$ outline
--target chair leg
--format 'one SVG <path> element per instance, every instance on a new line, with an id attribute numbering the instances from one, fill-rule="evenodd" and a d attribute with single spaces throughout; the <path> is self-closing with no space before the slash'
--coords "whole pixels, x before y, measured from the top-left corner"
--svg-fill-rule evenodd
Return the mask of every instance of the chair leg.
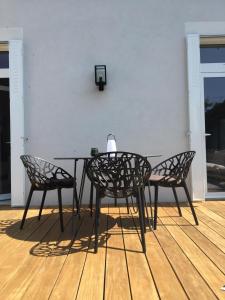
<path id="1" fill-rule="evenodd" d="M 158 202 L 158 185 L 155 185 L 155 192 L 154 207 L 154 222 L 153 229 L 156 230 L 157 226 L 157 218 Z"/>
<path id="2" fill-rule="evenodd" d="M 92 218 L 93 212 L 93 184 L 91 181 L 90 192 L 90 204 L 89 202 L 90 214 Z"/>
<path id="3" fill-rule="evenodd" d="M 173 192 L 177 207 L 179 214 L 179 216 L 182 216 L 182 214 L 179 203 L 176 191 L 175 187 L 172 187 Z"/>
<path id="4" fill-rule="evenodd" d="M 61 190 L 59 187 L 58 192 L 58 203 L 59 209 L 60 223 L 62 233 L 64 231 L 63 220 L 62 204 L 62 199 Z"/>
<path id="5" fill-rule="evenodd" d="M 96 202 L 95 219 L 95 239 L 94 252 L 97 253 L 98 249 L 98 237 L 99 221 L 100 214 L 101 198 L 99 196 L 99 194 L 97 190 L 96 192 Z"/>
<path id="6" fill-rule="evenodd" d="M 129 215 L 129 203 L 128 198 L 126 198 L 126 202 L 127 212 Z"/>
<path id="7" fill-rule="evenodd" d="M 142 195 L 143 198 L 144 210 L 146 213 L 146 218 L 148 222 L 149 229 L 151 230 L 151 220 L 149 216 L 148 208 L 146 199 L 145 194 L 145 189 L 142 189 L 142 193 L 143 197 Z"/>
<path id="8" fill-rule="evenodd" d="M 144 233 L 146 233 L 146 226 L 145 211 L 145 206 L 146 208 L 145 201 L 145 197 L 143 189 L 140 189 L 140 202 L 142 210 L 143 222 L 144 229 Z"/>
<path id="9" fill-rule="evenodd" d="M 194 209 L 190 195 L 188 191 L 186 183 L 184 181 L 184 185 L 183 185 L 188 201 L 189 204 L 192 212 L 193 217 L 195 221 L 195 224 L 198 225 L 199 225 L 197 217 Z"/>
<path id="10" fill-rule="evenodd" d="M 34 190 L 32 186 L 31 185 L 30 191 L 28 196 L 27 201 L 24 212 L 20 227 L 21 230 L 23 228 L 26 217 L 30 204 L 33 193 Z"/>
<path id="11" fill-rule="evenodd" d="M 41 216 L 44 204 L 47 191 L 48 190 L 44 190 L 42 198 L 42 200 L 39 212 L 38 219 L 39 221 L 41 218 Z"/>
<path id="12" fill-rule="evenodd" d="M 114 198 L 114 202 L 116 208 L 117 206 L 117 198 Z"/>
<path id="13" fill-rule="evenodd" d="M 150 183 L 148 181 L 148 187 L 149 201 L 150 207 L 151 219 L 153 219 L 153 215 L 152 204 L 151 191 L 150 187 Z"/>
<path id="14" fill-rule="evenodd" d="M 139 220 L 141 232 L 141 240 L 143 252 L 146 253 L 145 235 L 144 217 L 143 212 L 143 201 L 142 199 L 140 190 L 138 190 L 137 198 L 135 199 L 137 199 L 137 203 L 139 212 Z"/>

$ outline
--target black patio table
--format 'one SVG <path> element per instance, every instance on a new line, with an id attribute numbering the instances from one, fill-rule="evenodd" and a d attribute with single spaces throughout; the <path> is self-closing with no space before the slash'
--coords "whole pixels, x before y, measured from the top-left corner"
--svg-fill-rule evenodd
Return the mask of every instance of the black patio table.
<path id="1" fill-rule="evenodd" d="M 77 213 L 80 218 L 80 213 L 79 208 L 80 208 L 82 204 L 82 200 L 84 187 L 86 175 L 86 169 L 88 161 L 94 157 L 89 155 L 90 156 L 84 156 L 64 157 L 56 157 L 53 159 L 58 160 L 70 160 L 74 161 L 74 179 L 73 198 L 73 203 L 72 211 L 74 215 L 75 201 L 79 203 L 79 207 Z M 83 162 L 82 174 L 81 179 L 79 191 L 79 196 L 77 193 L 77 162 L 79 161 L 82 160 Z M 163 155 L 141 155 L 147 158 L 153 158 L 160 157 Z M 91 190 L 90 197 L 93 197 L 93 183 L 91 183 Z"/>

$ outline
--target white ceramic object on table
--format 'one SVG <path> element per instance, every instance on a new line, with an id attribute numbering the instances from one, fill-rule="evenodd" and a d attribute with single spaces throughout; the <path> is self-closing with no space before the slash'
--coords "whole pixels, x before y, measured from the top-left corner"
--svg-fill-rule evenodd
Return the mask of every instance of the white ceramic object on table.
<path id="1" fill-rule="evenodd" d="M 117 151 L 116 140 L 114 135 L 112 134 L 108 134 L 107 139 L 107 152 L 115 152 Z M 115 154 L 112 154 L 112 156 L 115 156 Z"/>

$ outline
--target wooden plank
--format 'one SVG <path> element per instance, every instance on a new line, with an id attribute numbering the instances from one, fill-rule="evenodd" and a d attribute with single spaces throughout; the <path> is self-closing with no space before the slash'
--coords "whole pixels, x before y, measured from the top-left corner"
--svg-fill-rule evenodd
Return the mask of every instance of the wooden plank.
<path id="1" fill-rule="evenodd" d="M 198 230 L 203 234 L 212 242 L 224 253 L 225 253 L 225 240 L 224 238 L 220 238 L 222 237 L 214 231 L 212 230 L 200 220 L 199 221 L 199 225 L 195 227 Z M 191 210 L 188 210 L 181 208 L 183 217 L 189 222 L 192 224 L 194 224 L 193 217 L 190 211 Z"/>
<path id="2" fill-rule="evenodd" d="M 222 236 L 220 237 L 225 237 L 225 227 L 218 223 L 213 219 L 200 210 L 196 210 L 198 217 L 199 220 L 209 227 L 220 235 Z M 190 208 L 186 208 L 187 211 Z"/>
<path id="3" fill-rule="evenodd" d="M 126 261 L 126 257 L 124 247 L 122 231 L 119 225 L 121 221 L 118 207 L 115 208 L 109 207 L 108 228 L 107 251 L 106 269 L 105 276 L 105 299 L 118 300 L 131 299 L 130 288 Z"/>
<path id="4" fill-rule="evenodd" d="M 13 226 L 13 225 L 16 226 L 16 224 L 19 224 L 22 218 L 23 210 L 10 209 L 9 207 L 9 210 L 5 210 L 1 209 L 0 212 L 0 244 L 3 245 L 4 245 L 3 239 L 5 240 L 7 236 L 8 235 L 3 235 L 6 233 L 7 229 Z M 37 211 L 35 210 L 29 210 L 29 215 L 26 224 L 29 223 L 32 219 L 29 217 L 33 217 Z"/>
<path id="5" fill-rule="evenodd" d="M 224 299 L 224 293 L 219 288 L 224 285 L 224 276 L 222 273 L 209 259 L 195 244 L 182 230 L 179 226 L 176 226 L 176 223 L 169 217 L 163 217 L 159 219 L 161 219 L 162 223 L 172 235 L 184 252 L 189 259 L 198 271 L 211 288 L 216 296 L 220 299 Z M 160 215 L 160 211 L 162 211 L 162 208 L 159 208 L 159 217 Z"/>
<path id="6" fill-rule="evenodd" d="M 154 232 L 158 241 L 171 264 L 175 272 L 187 294 L 189 299 L 196 300 L 206 300 L 210 299 L 212 300 L 217 298 L 210 288 L 204 280 L 196 269 L 171 235 L 165 227 L 166 226 L 158 226 L 157 230 Z M 158 222 L 161 223 L 160 219 Z"/>
<path id="7" fill-rule="evenodd" d="M 76 296 L 82 274 L 83 268 L 85 264 L 91 238 L 93 227 L 93 218 L 86 214 L 77 235 L 71 248 L 69 254 L 53 288 L 50 298 L 52 300 L 59 300 L 63 299 L 70 300 L 74 300 Z"/>
<path id="8" fill-rule="evenodd" d="M 209 202 L 207 201 L 203 203 L 202 204 L 201 206 L 205 207 L 212 211 L 218 215 L 224 218 L 225 218 L 225 204 L 224 206 L 223 202 L 219 201 L 216 201 L 212 202 L 214 201 Z"/>
<path id="9" fill-rule="evenodd" d="M 210 205 L 221 206 L 225 205 L 225 199 L 223 200 L 207 200 L 201 203 L 201 205 L 206 206 Z"/>
<path id="10" fill-rule="evenodd" d="M 195 227 L 190 224 L 186 219 L 178 217 L 171 217 L 190 238 L 208 257 L 217 267 L 223 274 L 225 271 L 225 254 L 218 248 L 206 237 Z M 164 210 L 168 215 L 173 214 L 175 208 L 171 207 L 163 207 Z"/>
<path id="11" fill-rule="evenodd" d="M 224 207 L 225 203 L 225 200 L 221 201 L 222 200 L 206 200 L 204 202 L 203 200 L 200 204 L 201 206 L 205 206 L 205 207 L 209 206 L 213 206 L 220 207 L 223 211 L 225 207 L 225 205 Z"/>
<path id="12" fill-rule="evenodd" d="M 29 217 L 26 221 L 23 229 L 21 230 L 20 231 L 20 226 L 21 220 L 16 218 L 14 223 L 13 219 L 10 219 L 10 222 L 6 222 L 8 223 L 12 224 L 6 228 L 5 229 L 0 240 L 0 247 L 2 252 L 6 252 L 8 254 L 5 256 L 0 256 L 0 264 L 10 255 L 14 252 L 16 248 L 20 246 L 23 241 L 28 239 L 34 231 L 38 229 L 41 224 L 46 221 L 50 214 L 47 214 L 51 211 L 50 210 L 46 210 L 42 217 L 40 221 L 36 220 L 38 219 L 30 216 L 32 216 L 32 212 L 29 213 Z M 33 216 L 37 214 L 37 210 L 33 212 Z"/>
<path id="13" fill-rule="evenodd" d="M 146 257 L 142 251 L 142 247 L 140 241 L 132 216 L 124 214 L 121 217 L 123 234 L 126 253 L 127 259 L 130 282 L 132 297 L 133 300 L 159 299 L 158 293 L 155 284 L 154 280 L 150 271 Z M 120 208 L 120 212 L 125 212 L 126 208 Z M 152 244 L 151 247 L 153 249 Z"/>
<path id="14" fill-rule="evenodd" d="M 89 249 L 81 280 L 80 285 L 78 290 L 77 299 L 85 300 L 94 299 L 102 299 L 104 294 L 104 278 L 105 268 L 106 248 L 107 226 L 107 214 L 108 208 L 102 208 L 101 211 L 99 230 L 99 245 L 97 254 L 93 252 L 94 248 L 94 236 L 93 234 L 91 244 Z"/>
<path id="15" fill-rule="evenodd" d="M 42 244 L 46 245 L 51 241 L 56 239 L 56 235 L 61 235 L 58 219 L 58 214 L 54 214 L 45 222 L 40 226 L 38 231 L 35 231 L 30 240 L 23 242 L 17 251 L 4 265 L 4 269 L 0 275 L 1 297 L 4 299 L 20 299 L 32 280 L 33 276 L 39 271 L 40 264 L 46 259 L 46 257 L 37 257 L 39 252 L 39 256 L 40 256 L 42 249 Z M 19 260 L 20 264 L 17 264 Z"/>
<path id="16" fill-rule="evenodd" d="M 4 262 L 4 268 L 8 269 L 7 268 L 8 262 L 11 262 L 12 258 L 17 257 L 15 257 L 18 252 L 19 256 L 18 260 L 20 261 L 27 252 L 29 253 L 29 248 L 33 241 L 35 242 L 39 236 L 44 236 L 49 228 L 48 226 L 54 221 L 55 223 L 56 219 L 52 220 L 52 217 L 50 221 L 49 219 L 50 215 L 45 214 L 41 220 L 39 222 L 35 220 L 35 221 L 25 226 L 23 230 L 19 230 L 19 222 L 12 230 L 12 231 L 5 242 L 6 243 L 8 247 L 6 248 L 4 252 L 3 250 L 0 257 L 0 263 L 3 264 Z M 25 252 L 20 251 L 25 248 Z M 0 281 L 0 286 L 1 284 L 1 280 Z M 0 277 L 1 278 L 1 274 Z"/>
<path id="17" fill-rule="evenodd" d="M 0 236 L 0 245 L 3 238 L 0 261 L 1 265 L 0 272 L 0 299 L 60 299 L 92 299 L 121 299 L 155 299 L 181 299 L 179 289 L 184 289 L 188 299 L 215 299 L 215 293 L 217 298 L 223 299 L 224 293 L 219 291 L 224 282 L 221 278 L 224 267 L 224 257 L 220 254 L 225 248 L 225 240 L 222 236 L 223 226 L 207 215 L 201 210 L 197 208 L 200 226 L 189 226 L 195 223 L 188 207 L 182 209 L 184 218 L 177 217 L 177 209 L 159 208 L 159 225 L 156 231 L 146 233 L 147 252 L 146 257 L 142 252 L 140 241 L 132 216 L 128 216 L 125 208 L 121 208 L 121 225 L 117 208 L 110 208 L 108 220 L 112 220 L 112 224 L 108 223 L 108 232 L 107 251 L 104 242 L 104 233 L 100 242 L 100 254 L 93 254 L 93 242 L 89 245 L 92 230 L 93 218 L 85 215 L 86 220 L 82 225 L 74 242 L 67 255 L 56 255 L 58 249 L 60 254 L 63 248 L 70 248 L 68 232 L 61 236 L 57 214 L 49 215 L 50 210 L 45 209 L 43 213 L 51 217 L 44 216 L 40 224 L 33 216 L 37 215 L 38 211 L 34 209 L 30 210 L 30 217 L 25 225 L 24 230 L 20 231 L 18 226 L 13 227 L 15 238 L 6 233 L 2 222 L 3 232 Z M 0 208 L 0 219 L 5 220 L 5 228 L 12 221 L 12 226 L 21 218 L 23 210 L 9 210 Z M 168 270 L 174 275 L 164 275 Z M 179 296 L 175 292 L 178 286 Z M 131 295 L 129 288 L 129 279 L 131 288 Z M 69 222 L 69 216 L 64 221 Z M 217 224 L 217 229 L 212 227 Z M 114 226 L 113 220 L 117 220 Z M 160 224 L 161 219 L 164 225 Z M 124 253 L 124 243 L 126 251 Z M 169 213 L 172 218 L 168 217 Z"/>
<path id="18" fill-rule="evenodd" d="M 1 206 L 0 204 L 0 220 L 7 220 L 8 218 L 19 219 L 22 217 L 23 209 L 19 208 L 20 209 L 12 208 L 9 206 Z"/>
<path id="19" fill-rule="evenodd" d="M 225 226 L 225 213 L 223 218 L 220 214 L 219 216 L 218 213 L 213 211 L 207 208 L 209 207 L 207 206 L 208 207 L 200 206 L 199 205 L 198 210 L 199 210 L 203 212 L 208 216 L 210 217 L 215 221 L 223 226 Z M 217 212 L 217 209 L 216 210 Z"/>
<path id="20" fill-rule="evenodd" d="M 169 261 L 157 239 L 153 231 L 147 230 L 145 235 L 147 251 L 146 252 L 146 256 L 156 284 L 160 298 L 165 300 L 170 299 L 188 299 L 187 295 L 183 288 L 174 271 Z M 134 219 L 135 225 L 138 226 L 137 214 L 133 215 Z M 173 287 L 171 290 L 171 285 Z"/>
<path id="21" fill-rule="evenodd" d="M 220 208 L 224 213 L 225 209 L 225 198 L 224 200 L 216 201 L 215 200 L 213 201 L 206 200 L 206 201 L 201 203 L 201 205 L 206 207 L 210 206 L 214 206 L 216 208 Z"/>
<path id="22" fill-rule="evenodd" d="M 56 231 L 55 234 L 56 238 L 52 237 L 50 241 L 41 245 L 41 247 L 46 247 L 43 254 L 46 258 L 39 265 L 39 270 L 35 276 L 34 275 L 32 281 L 22 296 L 22 300 L 31 299 L 40 299 L 47 300 L 57 279 L 65 261 L 70 251 L 75 235 L 79 229 L 80 223 L 83 221 L 76 218 L 74 224 L 76 231 L 72 230 L 72 222 L 71 218 L 70 221 L 66 227 L 64 232 L 58 238 L 58 234 Z"/>

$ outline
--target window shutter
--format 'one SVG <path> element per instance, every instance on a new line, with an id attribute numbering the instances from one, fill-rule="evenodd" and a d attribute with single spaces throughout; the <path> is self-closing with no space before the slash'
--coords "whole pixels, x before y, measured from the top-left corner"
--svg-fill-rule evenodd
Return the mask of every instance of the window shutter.
<path id="1" fill-rule="evenodd" d="M 8 49 L 9 47 L 8 46 L 8 42 L 0 42 L 0 52 L 3 52 L 1 51 L 6 52 L 10 49 Z"/>
<path id="2" fill-rule="evenodd" d="M 200 45 L 203 46 L 215 46 L 222 45 L 220 46 L 224 45 L 225 47 L 225 36 L 201 36 L 200 39 Z"/>

